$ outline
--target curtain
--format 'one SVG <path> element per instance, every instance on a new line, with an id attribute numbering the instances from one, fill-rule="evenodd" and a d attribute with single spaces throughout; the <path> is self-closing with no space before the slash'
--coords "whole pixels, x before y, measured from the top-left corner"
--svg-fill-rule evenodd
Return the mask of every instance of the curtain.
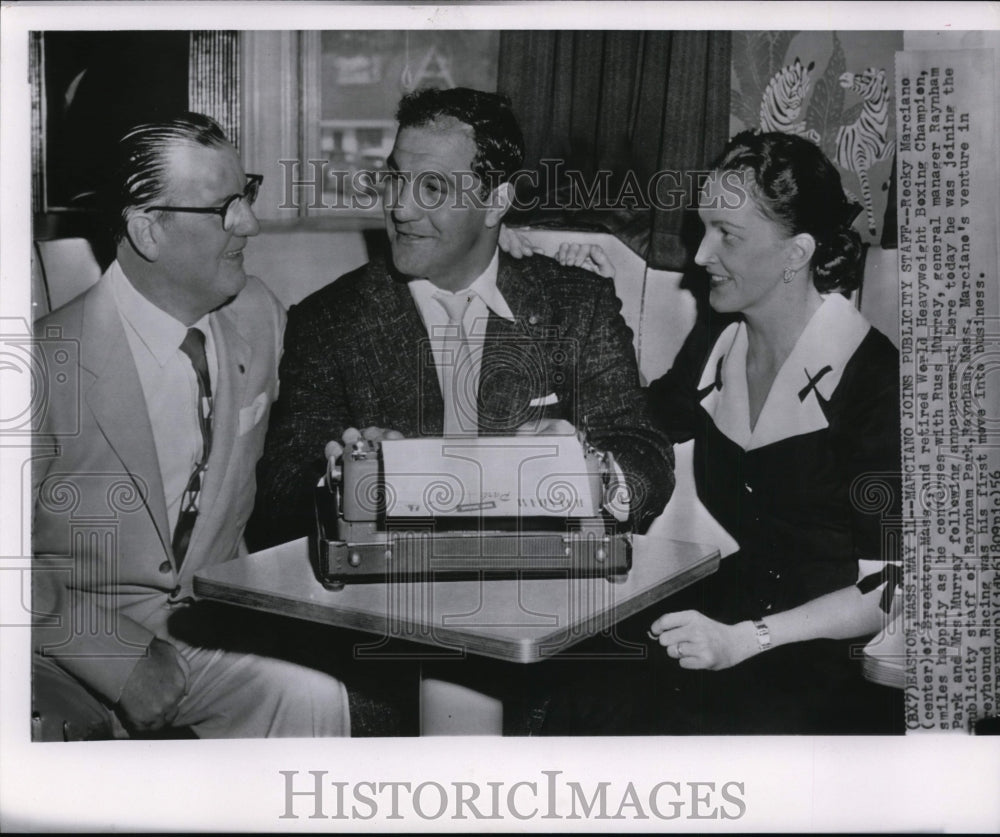
<path id="1" fill-rule="evenodd" d="M 730 36 L 728 32 L 532 31 L 504 31 L 500 40 L 498 89 L 510 96 L 526 139 L 525 169 L 538 173 L 536 182 L 519 182 L 519 200 L 526 208 L 514 220 L 604 229 L 619 236 L 656 269 L 682 270 L 688 259 L 686 208 L 690 201 L 691 173 L 705 169 L 727 141 L 729 124 Z"/>
<path id="2" fill-rule="evenodd" d="M 190 110 L 208 115 L 216 120 L 231 143 L 238 148 L 240 143 L 240 50 L 239 33 L 234 31 L 192 31 L 190 37 L 190 44 L 188 78 L 188 96 Z"/>
<path id="3" fill-rule="evenodd" d="M 42 32 L 29 32 L 29 83 L 31 94 L 31 148 L 32 170 L 32 212 L 37 213 L 44 211 L 44 142 L 42 125 L 44 121 L 43 110 L 44 105 L 42 92 L 43 56 Z"/>

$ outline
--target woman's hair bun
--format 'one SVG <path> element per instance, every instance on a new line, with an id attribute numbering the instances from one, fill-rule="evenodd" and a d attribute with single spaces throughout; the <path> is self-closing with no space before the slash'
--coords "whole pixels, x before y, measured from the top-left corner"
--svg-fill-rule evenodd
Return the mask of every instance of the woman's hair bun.
<path id="1" fill-rule="evenodd" d="M 832 233 L 821 241 L 816 241 L 816 248 L 812 261 L 814 284 L 820 293 L 840 292 L 850 292 L 858 288 L 861 282 L 863 247 L 860 235 L 848 226 Z"/>

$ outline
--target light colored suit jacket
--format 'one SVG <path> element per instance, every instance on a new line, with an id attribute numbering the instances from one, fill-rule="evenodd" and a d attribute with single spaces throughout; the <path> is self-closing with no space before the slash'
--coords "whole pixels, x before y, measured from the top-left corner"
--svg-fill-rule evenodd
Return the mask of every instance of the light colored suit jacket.
<path id="1" fill-rule="evenodd" d="M 167 637 L 169 614 L 190 602 L 192 578 L 199 569 L 237 557 L 255 496 L 254 468 L 262 450 L 270 406 L 277 394 L 277 370 L 285 315 L 281 304 L 260 281 L 252 277 L 237 298 L 214 314 L 212 328 L 218 359 L 218 378 L 214 383 L 213 444 L 196 523 L 182 568 L 175 567 L 155 444 L 138 375 L 107 276 L 85 293 L 37 324 L 35 452 L 33 462 L 34 645 L 95 691 L 112 702 L 117 700 L 129 675 L 154 636 Z"/>

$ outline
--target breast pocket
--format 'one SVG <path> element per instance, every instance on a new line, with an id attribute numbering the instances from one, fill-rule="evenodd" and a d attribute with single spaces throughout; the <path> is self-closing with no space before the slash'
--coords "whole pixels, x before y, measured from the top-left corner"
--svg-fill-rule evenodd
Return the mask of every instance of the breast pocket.
<path id="1" fill-rule="evenodd" d="M 247 406 L 242 408 L 239 413 L 238 435 L 241 437 L 255 428 L 261 423 L 267 413 L 270 401 L 267 392 L 262 392 Z"/>

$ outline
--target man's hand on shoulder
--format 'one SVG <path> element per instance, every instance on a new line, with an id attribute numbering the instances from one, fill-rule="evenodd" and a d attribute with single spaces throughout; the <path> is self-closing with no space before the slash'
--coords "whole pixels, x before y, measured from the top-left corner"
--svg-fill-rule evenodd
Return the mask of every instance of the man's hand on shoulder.
<path id="1" fill-rule="evenodd" d="M 119 714 L 127 729 L 137 731 L 154 731 L 170 725 L 178 714 L 180 702 L 187 692 L 188 677 L 189 673 L 187 664 L 172 644 L 155 637 L 148 647 L 148 653 L 136 665 L 125 684 L 117 705 Z"/>

